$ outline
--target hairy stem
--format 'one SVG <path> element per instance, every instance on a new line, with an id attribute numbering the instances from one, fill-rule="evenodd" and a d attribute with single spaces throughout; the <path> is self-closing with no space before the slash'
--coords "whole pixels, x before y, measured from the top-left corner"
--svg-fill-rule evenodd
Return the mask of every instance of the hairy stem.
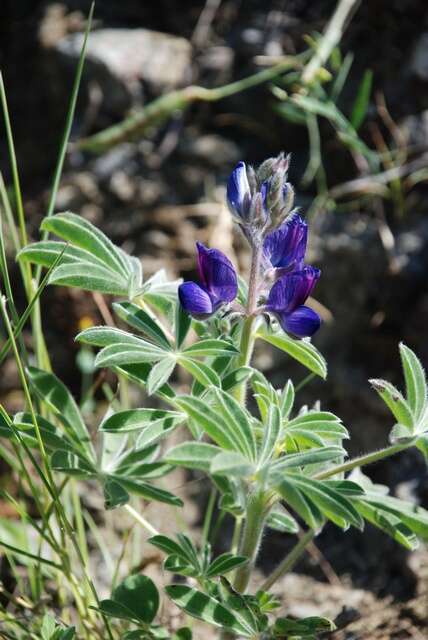
<path id="1" fill-rule="evenodd" d="M 237 570 L 234 582 L 234 588 L 241 593 L 244 593 L 247 588 L 257 556 L 263 532 L 267 512 L 266 505 L 266 501 L 263 492 L 258 492 L 250 495 L 248 501 L 244 531 L 239 551 L 239 554 L 249 558 L 249 562 Z"/>
<path id="2" fill-rule="evenodd" d="M 413 443 L 402 444 L 392 445 L 378 451 L 363 455 L 331 468 L 319 473 L 314 476 L 314 479 L 320 480 L 328 478 L 340 473 L 349 471 L 355 468 L 365 466 L 386 458 L 405 450 L 411 446 L 413 446 Z"/>
<path id="3" fill-rule="evenodd" d="M 276 581 L 292 569 L 305 550 L 308 545 L 313 539 L 315 536 L 314 530 L 310 529 L 304 534 L 290 552 L 277 567 L 268 577 L 259 588 L 264 591 L 268 591 Z"/>

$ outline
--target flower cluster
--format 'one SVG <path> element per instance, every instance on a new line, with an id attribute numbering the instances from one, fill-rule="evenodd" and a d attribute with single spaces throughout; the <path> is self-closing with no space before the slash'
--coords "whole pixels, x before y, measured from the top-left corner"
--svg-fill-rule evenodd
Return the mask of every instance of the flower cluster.
<path id="1" fill-rule="evenodd" d="M 304 263 L 308 236 L 308 226 L 294 209 L 294 189 L 287 181 L 289 157 L 282 155 L 266 160 L 257 171 L 241 162 L 236 166 L 229 179 L 227 187 L 228 204 L 234 218 L 242 229 L 252 248 L 260 257 L 258 269 L 253 286 L 257 286 L 257 300 L 260 305 L 253 313 L 269 313 L 275 316 L 285 332 L 300 338 L 312 336 L 320 326 L 320 319 L 317 313 L 305 304 L 320 276 L 320 270 Z M 220 250 L 208 249 L 198 242 L 198 265 L 200 284 L 189 281 L 179 286 L 179 296 L 182 307 L 195 318 L 208 318 L 221 307 L 234 301 L 238 293 L 237 274 L 230 260 Z"/>

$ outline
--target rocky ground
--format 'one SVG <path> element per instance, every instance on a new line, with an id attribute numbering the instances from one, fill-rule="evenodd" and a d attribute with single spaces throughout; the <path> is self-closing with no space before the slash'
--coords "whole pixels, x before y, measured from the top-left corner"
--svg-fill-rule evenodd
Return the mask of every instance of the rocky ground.
<path id="1" fill-rule="evenodd" d="M 342 42 L 344 52 L 353 51 L 356 59 L 342 98 L 344 110 L 351 101 L 364 69 L 374 69 L 374 95 L 362 135 L 371 146 L 379 139 L 379 132 L 405 147 L 408 161 L 418 161 L 421 167 L 403 180 L 401 202 L 373 197 L 339 199 L 335 211 L 319 211 L 312 219 L 311 261 L 324 271 L 316 292 L 326 321 L 315 342 L 328 359 L 330 373 L 327 383 L 313 382 L 302 393 L 302 403 L 322 397 L 323 405 L 339 414 L 351 431 L 353 454 L 384 444 L 391 421 L 367 383 L 368 377 L 383 377 L 400 384 L 397 344 L 402 339 L 418 352 L 423 362 L 428 362 L 426 331 L 428 315 L 428 262 L 427 173 L 422 160 L 428 152 L 428 13 L 424 2 L 378 0 L 360 6 Z M 306 129 L 289 123 L 276 114 L 271 89 L 265 86 L 210 105 L 198 104 L 135 143 L 124 143 L 97 157 L 70 148 L 56 208 L 77 211 L 99 226 L 127 250 L 142 257 L 147 274 L 163 266 L 172 274 L 193 275 L 195 239 L 213 243 L 230 254 L 245 268 L 248 257 L 242 240 L 233 230 L 224 206 L 224 183 L 232 167 L 241 157 L 255 163 L 283 149 L 294 152 L 291 176 L 298 190 L 298 204 L 306 211 L 317 193 L 313 185 L 298 188 L 309 155 Z M 97 4 L 87 63 L 73 133 L 74 141 L 120 120 L 125 114 L 168 90 L 194 83 L 215 87 L 258 70 L 261 59 L 305 50 L 304 35 L 322 29 L 335 4 L 331 1 L 220 2 L 209 24 L 199 20 L 203 3 L 196 0 L 183 3 L 103 0 Z M 337 640 L 427 638 L 428 588 L 428 559 L 423 549 L 411 556 L 370 528 L 364 534 L 348 533 L 345 539 L 331 526 L 317 542 L 324 570 L 315 569 L 314 555 L 309 555 L 279 587 L 288 611 L 296 615 L 324 614 L 338 618 Z M 84 0 L 63 0 L 59 2 L 21 0 L 0 6 L 0 61 L 7 88 L 23 182 L 30 235 L 35 238 L 44 212 L 81 38 L 81 29 L 90 4 Z M 69 353 L 76 353 L 73 339 L 83 315 L 99 321 L 99 312 L 90 295 L 57 289 L 44 293 L 46 335 L 56 372 L 79 394 L 80 376 Z M 411 495 L 428 507 L 428 480 L 421 456 L 412 453 L 370 469 L 373 479 L 390 485 L 400 495 Z M 355 165 L 327 125 L 321 127 L 325 167 L 330 188 L 342 186 L 358 176 Z M 299 368 L 265 350 L 256 354 L 256 361 L 280 385 L 286 376 L 304 377 Z M 7 361 L 0 383 L 0 393 L 9 409 L 20 406 L 19 384 L 12 361 Z M 260 570 L 268 571 L 276 557 L 281 557 L 289 544 L 278 534 L 261 556 Z M 199 505 L 205 498 L 199 489 L 193 493 L 195 512 L 189 516 L 197 529 Z M 0 170 L 10 179 L 4 140 L 0 139 Z M 392 124 L 388 131 L 378 105 L 383 94 Z"/>

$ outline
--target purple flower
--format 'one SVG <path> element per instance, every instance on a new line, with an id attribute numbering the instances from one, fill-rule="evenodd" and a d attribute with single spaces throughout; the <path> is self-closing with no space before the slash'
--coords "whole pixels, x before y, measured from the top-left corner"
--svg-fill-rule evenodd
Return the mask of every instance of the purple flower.
<path id="1" fill-rule="evenodd" d="M 181 284 L 178 291 L 179 299 L 183 309 L 196 318 L 204 318 L 214 313 L 223 304 L 231 302 L 235 299 L 238 289 L 236 272 L 230 260 L 219 250 L 206 248 L 203 244 L 197 242 L 198 258 L 198 268 L 200 280 L 200 284 L 190 281 Z"/>
<path id="2" fill-rule="evenodd" d="M 268 311 L 274 313 L 284 331 L 300 338 L 312 336 L 319 329 L 321 322 L 320 318 L 314 310 L 304 305 L 320 276 L 320 270 L 310 266 L 304 266 L 301 270 L 283 275 L 273 286 L 269 294 L 266 307 Z"/>
<path id="3" fill-rule="evenodd" d="M 271 266 L 275 268 L 287 271 L 296 270 L 300 270 L 303 268 L 304 258 L 307 244 L 308 226 L 297 213 L 290 219 L 266 236 L 263 247 L 263 255 L 266 266 Z"/>
<path id="4" fill-rule="evenodd" d="M 247 175 L 247 171 L 245 163 L 241 161 L 238 164 L 230 175 L 227 185 L 227 199 L 229 207 L 233 215 L 238 219 L 244 220 L 248 217 L 251 200 L 251 193 Z"/>

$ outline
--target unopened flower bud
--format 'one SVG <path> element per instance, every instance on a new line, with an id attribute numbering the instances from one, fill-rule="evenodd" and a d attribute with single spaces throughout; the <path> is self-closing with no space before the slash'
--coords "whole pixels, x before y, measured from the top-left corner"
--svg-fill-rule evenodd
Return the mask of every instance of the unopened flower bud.
<path id="1" fill-rule="evenodd" d="M 272 176 L 273 171 L 277 158 L 272 157 L 264 161 L 260 166 L 257 171 L 257 176 L 258 180 L 262 183 L 267 180 Z"/>
<path id="2" fill-rule="evenodd" d="M 256 173 L 253 167 L 248 165 L 247 170 L 247 177 L 250 190 L 250 193 L 253 194 L 257 192 L 258 190 L 258 182 Z"/>
<path id="3" fill-rule="evenodd" d="M 263 229 L 267 222 L 268 214 L 265 205 L 265 195 L 262 191 L 257 193 L 256 193 L 252 199 L 250 210 L 249 219 L 251 224 L 254 229 Z"/>

